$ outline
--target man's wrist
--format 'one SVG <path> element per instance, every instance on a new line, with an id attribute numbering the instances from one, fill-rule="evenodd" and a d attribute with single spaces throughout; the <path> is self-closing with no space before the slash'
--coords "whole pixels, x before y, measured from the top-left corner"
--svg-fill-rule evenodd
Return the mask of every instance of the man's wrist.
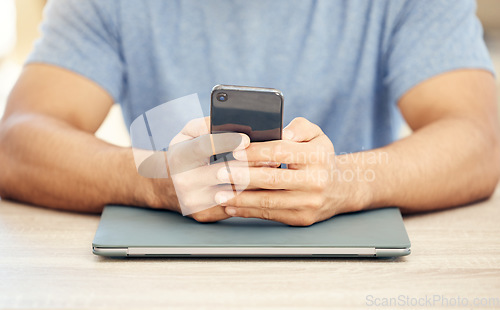
<path id="1" fill-rule="evenodd" d="M 155 179 L 150 179 L 139 176 L 141 178 L 146 181 L 147 184 L 145 190 L 139 194 L 142 198 L 144 202 L 144 206 L 153 208 L 158 209 L 166 209 L 174 211 L 180 211 L 180 209 L 176 193 L 174 188 L 173 183 L 171 178 Z"/>
<path id="2" fill-rule="evenodd" d="M 338 188 L 333 190 L 338 191 L 339 189 L 344 193 L 344 197 L 342 205 L 338 205 L 338 213 L 355 212 L 370 209 L 374 204 L 377 179 L 377 165 L 374 163 L 367 163 L 364 152 L 348 154 L 339 155 L 336 158 L 337 165 L 336 178 Z"/>
<path id="3" fill-rule="evenodd" d="M 158 209 L 166 209 L 179 212 L 180 211 L 180 207 L 171 176 L 169 174 L 167 178 L 149 178 L 141 175 L 135 170 L 135 178 L 137 186 L 134 197 L 140 204 L 140 206 L 148 207 Z"/>
<path id="4" fill-rule="evenodd" d="M 148 207 L 152 208 L 176 210 L 178 203 L 172 183 L 171 178 L 167 178 L 159 179 L 143 177 L 138 172 L 134 162 L 133 151 L 129 148 L 123 148 L 116 155 L 115 160 L 118 158 L 121 174 L 115 175 L 117 188 L 118 193 L 110 193 L 112 201 L 109 203 L 117 203 L 142 207 Z"/>

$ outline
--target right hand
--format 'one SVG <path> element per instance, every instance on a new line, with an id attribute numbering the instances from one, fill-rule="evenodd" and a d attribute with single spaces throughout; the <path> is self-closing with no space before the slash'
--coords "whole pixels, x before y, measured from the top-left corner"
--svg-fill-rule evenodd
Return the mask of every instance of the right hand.
<path id="1" fill-rule="evenodd" d="M 229 166 L 248 166 L 246 162 L 232 161 L 224 162 L 223 160 L 210 164 L 210 157 L 215 154 L 245 149 L 251 144 L 248 135 L 236 133 L 209 134 L 209 117 L 191 120 L 171 141 L 167 154 L 167 158 L 169 170 L 182 214 L 190 216 L 201 222 L 211 222 L 225 219 L 229 217 L 221 206 L 216 203 L 214 197 L 217 192 L 225 190 L 231 192 L 231 184 L 222 184 L 217 178 L 217 172 L 221 169 L 225 169 Z"/>

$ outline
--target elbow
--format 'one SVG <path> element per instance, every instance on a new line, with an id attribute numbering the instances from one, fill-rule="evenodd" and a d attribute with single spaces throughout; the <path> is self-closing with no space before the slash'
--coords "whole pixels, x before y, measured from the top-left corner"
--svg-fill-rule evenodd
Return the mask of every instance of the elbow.
<path id="1" fill-rule="evenodd" d="M 9 151 L 12 149 L 9 140 L 11 140 L 12 132 L 6 124 L 4 119 L 0 124 L 0 196 L 2 199 L 11 198 L 9 194 L 13 186 L 14 186 L 12 178 L 14 165 L 13 160 L 17 157 L 13 154 Z"/>
<path id="2" fill-rule="evenodd" d="M 8 165 L 8 160 L 5 153 L 4 148 L 1 141 L 0 142 L 0 198 L 5 199 L 9 197 L 7 197 L 8 181 L 9 168 Z"/>
<path id="3" fill-rule="evenodd" d="M 7 160 L 3 151 L 2 150 L 2 146 L 0 142 L 0 198 L 2 199 L 6 199 L 10 197 L 8 197 L 9 183 L 8 179 L 9 177 L 9 168 L 7 162 Z"/>
<path id="4" fill-rule="evenodd" d="M 490 176 L 484 179 L 488 180 L 485 184 L 484 192 L 482 198 L 486 199 L 491 197 L 494 193 L 499 183 L 500 179 L 500 138 L 498 135 L 487 152 L 488 160 L 485 161 L 485 173 Z"/>

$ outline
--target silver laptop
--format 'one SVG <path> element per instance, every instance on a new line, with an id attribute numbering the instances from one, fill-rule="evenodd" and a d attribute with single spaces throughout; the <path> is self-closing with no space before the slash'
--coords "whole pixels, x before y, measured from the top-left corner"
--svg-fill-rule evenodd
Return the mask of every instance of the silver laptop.
<path id="1" fill-rule="evenodd" d="M 392 257 L 410 254 L 410 242 L 398 208 L 387 208 L 340 215 L 308 227 L 293 227 L 275 222 L 257 219 L 232 218 L 214 223 L 199 223 L 192 219 L 170 211 L 148 209 L 115 205 L 105 207 L 92 245 L 93 253 L 97 255 L 116 257 L 238 257 L 246 256 L 251 257 Z"/>

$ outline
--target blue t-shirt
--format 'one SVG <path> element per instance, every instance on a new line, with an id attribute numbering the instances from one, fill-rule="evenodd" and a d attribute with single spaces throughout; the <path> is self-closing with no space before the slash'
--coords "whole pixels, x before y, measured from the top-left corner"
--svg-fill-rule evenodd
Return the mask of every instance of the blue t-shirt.
<path id="1" fill-rule="evenodd" d="M 127 126 L 138 116 L 161 103 L 197 92 L 204 109 L 208 113 L 211 88 L 218 83 L 279 88 L 285 95 L 284 121 L 286 125 L 293 117 L 302 116 L 319 125 L 331 139 L 337 152 L 352 152 L 383 146 L 395 140 L 400 121 L 397 105 L 399 98 L 415 85 L 437 74 L 460 68 L 478 68 L 494 71 L 482 38 L 482 27 L 475 17 L 475 0 L 323 0 L 275 0 L 271 1 L 221 0 L 206 1 L 186 0 L 105 0 L 50 0 L 47 6 L 42 35 L 28 61 L 54 64 L 76 72 L 98 83 L 122 106 Z"/>

